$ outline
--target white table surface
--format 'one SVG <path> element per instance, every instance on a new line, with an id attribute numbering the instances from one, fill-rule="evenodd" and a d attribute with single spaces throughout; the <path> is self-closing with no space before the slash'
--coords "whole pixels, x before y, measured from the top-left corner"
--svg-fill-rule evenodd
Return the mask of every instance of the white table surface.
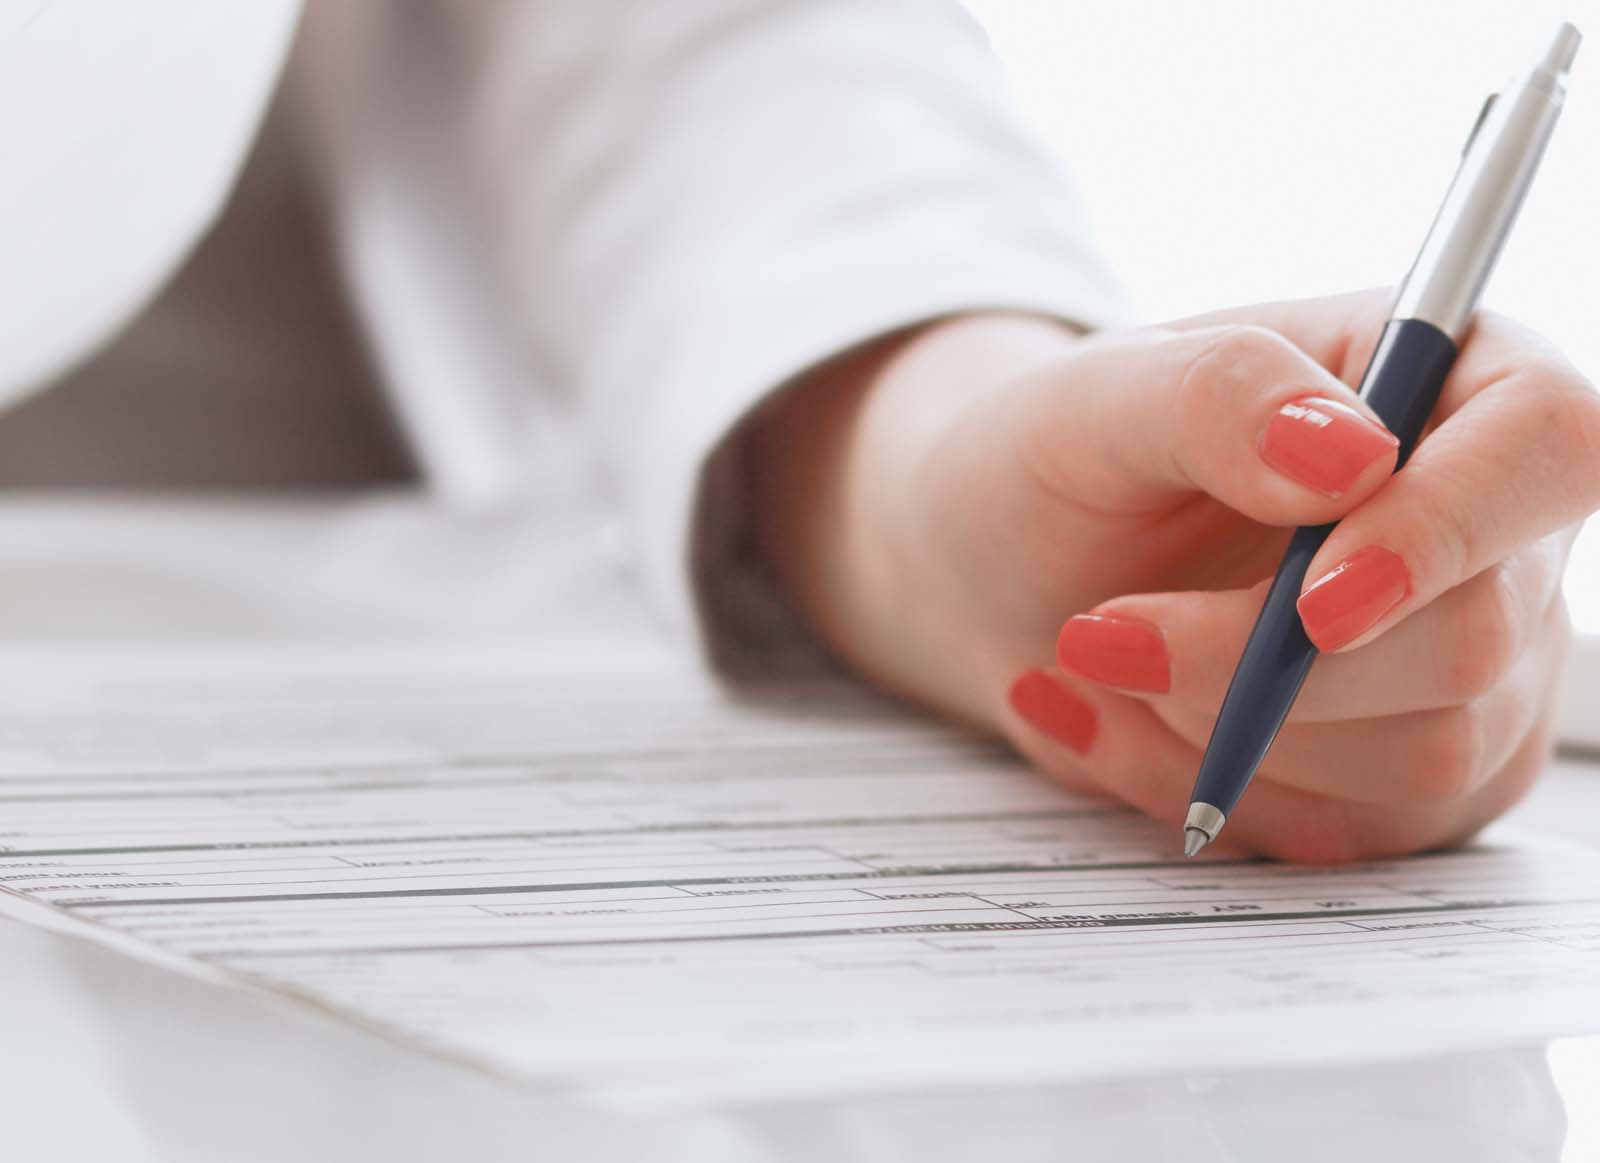
<path id="1" fill-rule="evenodd" d="M 479 1076 L 275 999 L 228 991 L 13 921 L 0 920 L 0 1141 L 15 1160 L 175 1161 L 568 1160 L 937 1163 L 985 1156 L 1011 1163 L 1113 1160 L 1572 1160 L 1600 1158 L 1600 1039 L 1579 1039 L 1400 1062 L 1015 1091 L 829 1103 L 652 1118 L 595 1112 Z M 0 650 L 15 641 L 429 635 L 471 637 L 541 628 L 550 635 L 648 633 L 604 527 L 562 511 L 447 517 L 403 498 L 270 504 L 118 502 L 48 497 L 0 503 Z M 1516 816 L 1524 825 L 1600 846 L 1600 769 L 1570 760 L 1558 764 Z"/>

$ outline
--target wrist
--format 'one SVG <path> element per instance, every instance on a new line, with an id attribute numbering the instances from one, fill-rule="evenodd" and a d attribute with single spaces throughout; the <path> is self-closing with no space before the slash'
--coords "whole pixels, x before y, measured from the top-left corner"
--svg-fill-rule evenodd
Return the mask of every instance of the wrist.
<path id="1" fill-rule="evenodd" d="M 1078 334 L 1067 325 L 1043 317 L 992 313 L 955 316 L 884 337 L 818 367 L 791 386 L 752 422 L 748 460 L 755 539 L 776 579 L 822 639 L 852 664 L 894 684 L 888 661 L 916 636 L 906 598 L 928 559 L 926 540 L 939 529 L 939 515 L 927 512 L 917 482 L 932 456 L 971 406 L 1034 368 L 1060 358 Z"/>

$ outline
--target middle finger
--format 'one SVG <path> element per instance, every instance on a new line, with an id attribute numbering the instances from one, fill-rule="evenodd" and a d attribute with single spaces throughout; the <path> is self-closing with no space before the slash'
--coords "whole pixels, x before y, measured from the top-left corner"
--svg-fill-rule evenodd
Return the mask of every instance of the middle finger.
<path id="1" fill-rule="evenodd" d="M 1388 634 L 1355 651 L 1318 658 L 1289 716 L 1292 723 L 1336 722 L 1452 707 L 1470 701 L 1495 687 L 1537 637 L 1560 583 L 1561 571 L 1575 530 L 1564 530 L 1518 549 L 1512 556 L 1444 594 Z M 1163 713 L 1216 715 L 1261 606 L 1264 585 L 1251 590 L 1146 594 L 1118 597 L 1066 621 L 1058 640 L 1058 662 L 1069 673 L 1143 698 Z"/>

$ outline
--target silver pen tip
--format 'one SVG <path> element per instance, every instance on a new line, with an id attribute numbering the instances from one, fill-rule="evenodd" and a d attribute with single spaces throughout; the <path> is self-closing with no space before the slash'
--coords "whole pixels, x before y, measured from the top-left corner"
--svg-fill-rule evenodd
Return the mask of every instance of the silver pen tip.
<path id="1" fill-rule="evenodd" d="M 1185 856 L 1191 858 L 1214 840 L 1221 831 L 1226 821 L 1226 815 L 1213 805 L 1202 801 L 1197 801 L 1190 804 L 1184 823 L 1185 832 L 1184 841 Z"/>
<path id="2" fill-rule="evenodd" d="M 1582 37 L 1577 27 L 1569 22 L 1564 22 L 1557 29 L 1541 62 L 1541 67 L 1557 74 L 1568 72 L 1574 62 Z"/>

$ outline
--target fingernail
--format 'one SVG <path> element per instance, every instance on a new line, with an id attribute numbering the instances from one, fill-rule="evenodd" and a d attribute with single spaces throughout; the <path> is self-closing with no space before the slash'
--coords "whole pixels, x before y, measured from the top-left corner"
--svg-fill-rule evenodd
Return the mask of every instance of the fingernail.
<path id="1" fill-rule="evenodd" d="M 1045 672 L 1037 669 L 1030 669 L 1017 678 L 1009 688 L 1008 699 L 1013 708 L 1034 727 L 1081 754 L 1086 753 L 1096 737 L 1098 726 L 1097 715 L 1092 705 Z"/>
<path id="2" fill-rule="evenodd" d="M 1337 497 L 1352 488 L 1370 465 L 1391 455 L 1398 446 L 1396 437 L 1378 424 L 1345 405 L 1319 396 L 1305 396 L 1287 402 L 1276 412 L 1263 433 L 1258 450 L 1263 460 L 1278 472 L 1326 496 Z"/>
<path id="3" fill-rule="evenodd" d="M 1164 636 L 1158 627 L 1141 619 L 1112 614 L 1088 613 L 1074 616 L 1064 624 L 1058 638 L 1057 655 L 1062 667 L 1099 683 L 1131 690 L 1162 693 L 1170 689 L 1169 657 Z"/>
<path id="4" fill-rule="evenodd" d="M 1336 650 L 1363 634 L 1411 593 L 1410 576 L 1404 561 L 1399 555 L 1385 548 L 1375 546 L 1365 548 L 1346 558 L 1303 591 L 1298 600 L 1297 606 L 1306 634 L 1321 652 Z"/>

